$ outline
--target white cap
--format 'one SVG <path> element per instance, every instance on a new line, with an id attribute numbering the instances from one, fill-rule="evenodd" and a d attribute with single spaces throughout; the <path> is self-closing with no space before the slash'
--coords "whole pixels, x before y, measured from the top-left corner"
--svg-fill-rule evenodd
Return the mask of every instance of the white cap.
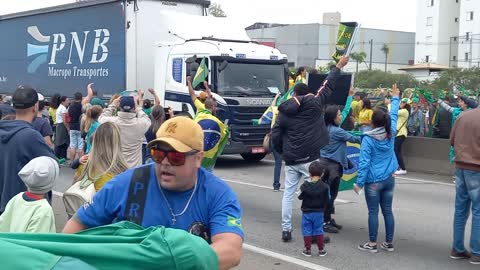
<path id="1" fill-rule="evenodd" d="M 18 174 L 27 187 L 29 191 L 38 194 L 42 194 L 46 193 L 52 189 L 55 182 L 59 176 L 59 168 L 58 163 L 55 159 L 45 156 L 41 156 L 33 159 L 22 168 Z"/>
<path id="2" fill-rule="evenodd" d="M 43 95 L 39 93 L 37 93 L 38 95 L 38 101 L 44 101 L 45 99 Z"/>

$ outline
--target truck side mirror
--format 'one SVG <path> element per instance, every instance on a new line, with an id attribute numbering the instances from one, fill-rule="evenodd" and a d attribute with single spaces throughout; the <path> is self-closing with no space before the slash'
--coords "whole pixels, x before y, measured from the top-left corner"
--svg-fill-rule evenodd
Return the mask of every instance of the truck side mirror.
<path id="1" fill-rule="evenodd" d="M 194 62 L 196 62 L 197 58 L 197 57 L 195 54 L 194 56 L 187 58 L 185 62 L 188 64 L 190 64 Z"/>
<path id="2" fill-rule="evenodd" d="M 229 63 L 225 60 L 223 62 L 222 60 L 222 64 L 221 62 L 218 68 L 218 71 L 221 72 L 227 68 L 228 64 Z"/>

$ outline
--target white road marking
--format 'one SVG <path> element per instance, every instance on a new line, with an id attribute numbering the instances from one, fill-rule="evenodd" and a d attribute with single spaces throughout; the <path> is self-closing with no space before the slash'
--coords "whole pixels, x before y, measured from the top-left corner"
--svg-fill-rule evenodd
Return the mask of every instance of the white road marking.
<path id="1" fill-rule="evenodd" d="M 397 179 L 409 181 L 422 183 L 435 184 L 447 186 L 455 186 L 455 184 L 451 183 L 447 183 L 436 181 L 432 181 L 424 180 L 413 178 L 404 177 L 396 176 L 395 178 Z"/>
<path id="2" fill-rule="evenodd" d="M 225 182 L 228 182 L 243 185 L 255 187 L 272 190 L 273 188 L 274 187 L 270 187 L 256 184 L 245 182 L 238 181 L 234 180 L 226 180 L 224 179 Z M 336 202 L 343 203 L 351 203 L 351 201 L 339 199 L 337 197 Z M 281 189 L 281 191 L 284 191 L 284 189 Z"/>
<path id="3" fill-rule="evenodd" d="M 251 245 L 244 243 L 243 246 L 244 249 L 252 252 L 260 254 L 265 256 L 270 257 L 277 259 L 293 264 L 306 268 L 314 270 L 332 270 L 332 269 L 316 264 L 285 255 L 261 248 Z"/>

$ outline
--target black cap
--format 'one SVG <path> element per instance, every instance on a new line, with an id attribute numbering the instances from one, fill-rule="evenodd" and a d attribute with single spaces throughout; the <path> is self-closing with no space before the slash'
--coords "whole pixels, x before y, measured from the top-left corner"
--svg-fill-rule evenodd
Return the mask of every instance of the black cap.
<path id="1" fill-rule="evenodd" d="M 13 103 L 13 107 L 17 109 L 27 109 L 33 107 L 38 101 L 38 95 L 36 91 L 32 88 L 33 87 L 20 85 L 16 90 L 13 95 L 12 99 Z"/>

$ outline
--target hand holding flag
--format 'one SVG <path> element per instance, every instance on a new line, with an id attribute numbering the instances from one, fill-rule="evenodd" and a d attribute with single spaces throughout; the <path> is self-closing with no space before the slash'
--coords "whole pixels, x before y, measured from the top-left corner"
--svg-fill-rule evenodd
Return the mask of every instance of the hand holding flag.
<path id="1" fill-rule="evenodd" d="M 199 84 L 204 82 L 208 76 L 209 72 L 209 70 L 206 64 L 206 58 L 203 58 L 200 64 L 194 77 L 192 85 L 195 89 Z"/>

